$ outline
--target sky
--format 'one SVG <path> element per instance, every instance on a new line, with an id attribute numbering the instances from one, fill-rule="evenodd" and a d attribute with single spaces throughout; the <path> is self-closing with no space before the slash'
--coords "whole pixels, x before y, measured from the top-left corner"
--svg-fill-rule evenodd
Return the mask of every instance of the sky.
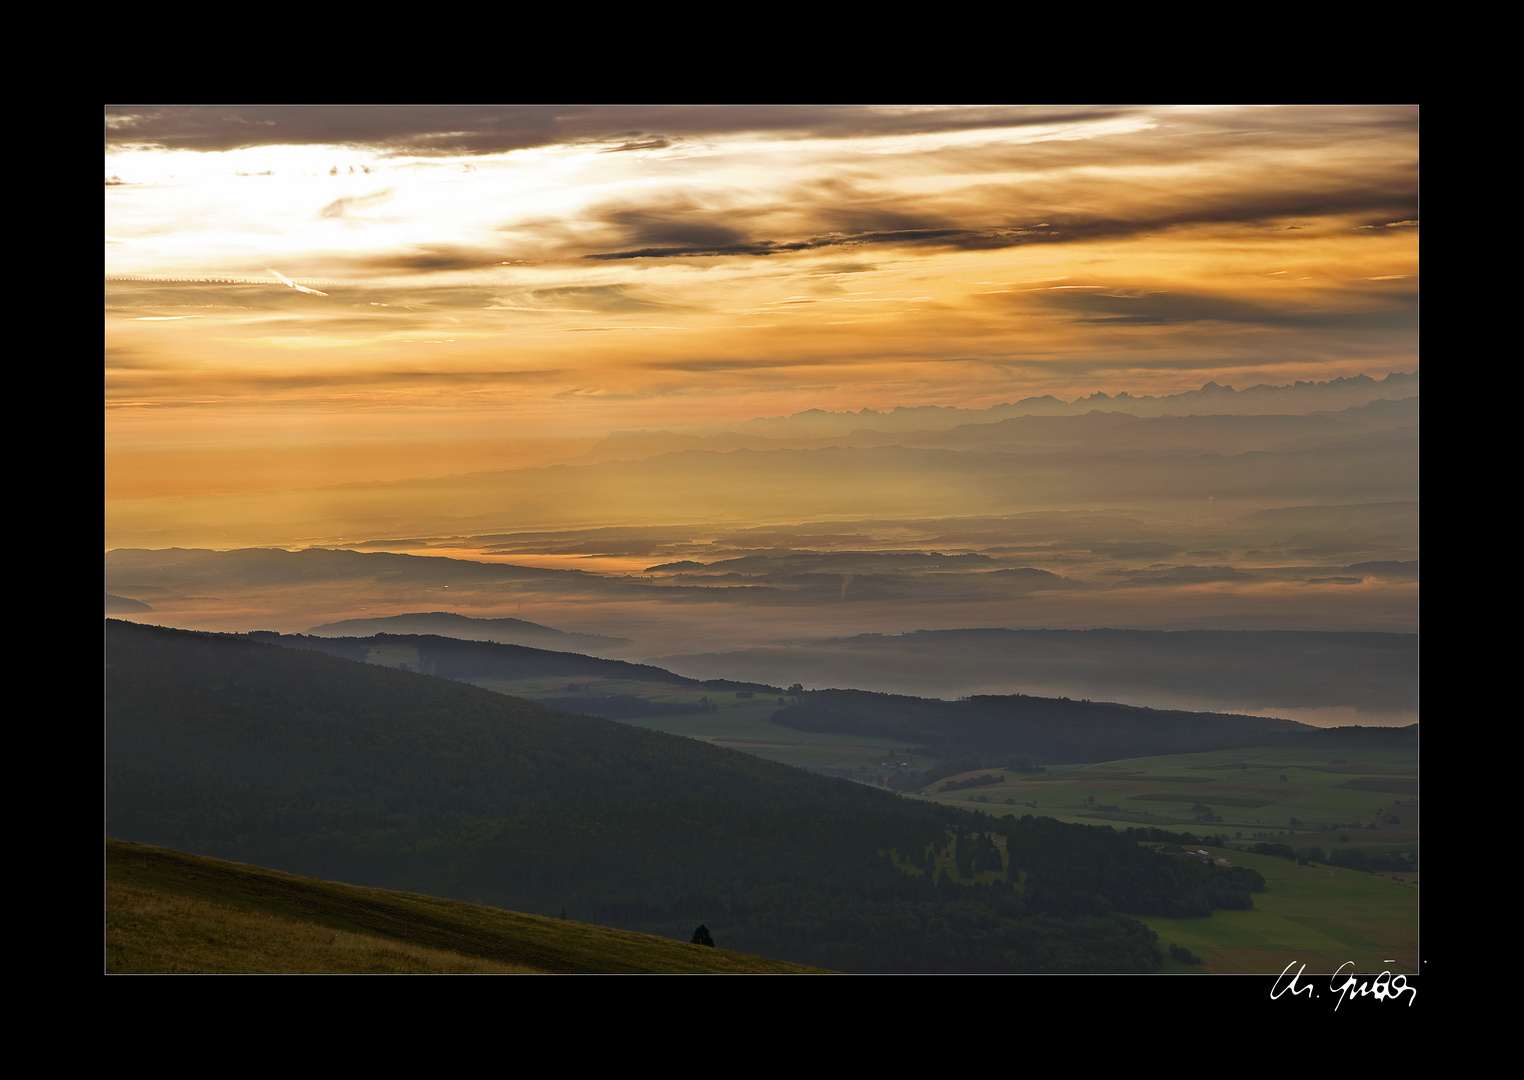
<path id="1" fill-rule="evenodd" d="M 1416 632 L 1418 623 L 1418 115 L 1411 106 L 122 106 L 105 109 L 105 505 L 108 611 L 195 629 L 301 631 L 337 620 L 442 610 L 629 638 L 626 658 L 682 661 L 788 685 L 889 673 L 946 670 L 954 653 L 858 662 L 828 639 L 970 628 Z M 1312 706 L 1299 701 L 1250 702 L 1227 695 L 1217 708 Z M 985 690 L 1022 691 L 1030 675 L 1006 672 Z M 1360 704 L 1331 692 L 1318 708 Z"/>
<path id="2" fill-rule="evenodd" d="M 164 499 L 517 468 L 572 459 L 612 430 L 701 428 L 802 411 L 937 405 L 981 408 L 1034 395 L 1175 394 L 1212 382 L 1242 387 L 1417 369 L 1417 109 L 1405 106 L 589 106 L 465 107 L 113 106 L 105 110 L 106 470 L 108 500 Z"/>

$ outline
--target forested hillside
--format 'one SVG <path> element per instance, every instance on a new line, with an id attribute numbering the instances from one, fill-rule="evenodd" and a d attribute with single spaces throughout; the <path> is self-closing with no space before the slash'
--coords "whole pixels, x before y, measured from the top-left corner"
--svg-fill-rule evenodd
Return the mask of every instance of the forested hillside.
<path id="1" fill-rule="evenodd" d="M 954 702 L 851 690 L 827 690 L 801 693 L 794 702 L 774 715 L 774 723 L 809 731 L 881 736 L 944 757 L 974 756 L 986 759 L 1016 754 L 1040 762 L 1088 762 L 1180 752 L 1261 741 L 1267 737 L 1314 730 L 1307 725 L 1285 719 L 1154 709 L 1119 704 L 1021 695 L 976 696 Z"/>
<path id="2" fill-rule="evenodd" d="M 485 641 L 470 641 L 436 635 L 381 633 L 366 637 L 326 637 L 311 635 L 284 635 L 267 631 L 255 631 L 250 638 L 293 649 L 314 651 L 354 660 L 370 660 L 374 651 L 385 648 L 412 650 L 417 659 L 410 669 L 446 678 L 467 681 L 480 678 L 511 679 L 545 676 L 577 678 L 607 678 L 698 686 L 706 684 L 653 666 L 514 644 Z"/>
<path id="3" fill-rule="evenodd" d="M 558 711 L 454 682 L 236 638 L 107 622 L 107 831 L 112 836 L 347 882 L 401 889 L 686 938 L 703 922 L 723 947 L 851 971 L 1149 971 L 1160 962 L 1153 935 L 1092 891 L 1082 910 L 1051 901 L 1076 874 L 1103 874 L 1138 855 L 1164 862 L 1102 829 L 1041 823 L 1066 855 L 1056 860 L 1051 838 L 990 883 L 973 885 L 914 869 L 960 834 L 1000 835 L 1018 853 L 1034 823 L 973 817 L 685 739 Z M 1026 868 L 1026 895 L 1009 877 Z"/>

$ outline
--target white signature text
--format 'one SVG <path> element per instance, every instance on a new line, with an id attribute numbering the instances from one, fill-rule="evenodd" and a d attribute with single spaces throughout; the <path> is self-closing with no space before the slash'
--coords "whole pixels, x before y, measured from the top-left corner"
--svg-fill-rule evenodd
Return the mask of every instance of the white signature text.
<path id="1" fill-rule="evenodd" d="M 1409 985 L 1405 976 L 1384 971 L 1376 975 L 1358 975 L 1345 970 L 1354 966 L 1352 961 L 1347 961 L 1338 968 L 1330 980 L 1330 990 L 1338 995 L 1335 1012 L 1350 995 L 1356 998 L 1367 996 L 1382 1001 L 1389 999 L 1398 1000 L 1405 994 L 1410 995 L 1407 1004 L 1411 1006 L 1416 999 L 1416 987 Z M 1306 964 L 1298 966 L 1294 960 L 1278 976 L 1270 992 L 1270 999 L 1275 1000 L 1286 994 L 1293 996 L 1304 995 L 1310 999 L 1317 996 L 1313 983 L 1300 981 L 1304 976 Z"/>

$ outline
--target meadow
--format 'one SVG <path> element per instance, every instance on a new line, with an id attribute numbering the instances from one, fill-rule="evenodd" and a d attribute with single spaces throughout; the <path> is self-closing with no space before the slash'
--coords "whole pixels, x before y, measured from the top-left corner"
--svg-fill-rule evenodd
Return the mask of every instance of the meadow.
<path id="1" fill-rule="evenodd" d="M 1417 750 L 1374 747 L 1359 751 L 1360 758 L 1331 756 L 1328 751 L 1295 747 L 1264 747 L 1172 755 L 1089 764 L 1053 766 L 1036 775 L 1002 771 L 1005 779 L 997 784 L 928 797 L 953 805 L 975 806 L 997 814 L 1008 798 L 1017 806 L 1035 803 L 1044 815 L 1066 821 L 1169 828 L 1190 827 L 1199 832 L 1227 835 L 1248 842 L 1271 839 L 1297 846 L 1353 844 L 1372 853 L 1415 849 L 1419 820 Z M 955 781 L 999 769 L 982 769 L 948 779 Z"/>
<path id="2" fill-rule="evenodd" d="M 804 973 L 818 969 L 633 932 L 417 895 L 336 883 L 134 843 L 106 841 L 106 969 L 108 973 L 347 973 L 351 974 L 704 973 Z"/>
<path id="3" fill-rule="evenodd" d="M 1201 965 L 1186 965 L 1167 958 L 1161 973 L 1192 971 L 1217 974 L 1281 973 L 1289 965 L 1306 965 L 1306 974 L 1332 974 L 1342 966 L 1350 974 L 1420 973 L 1418 884 L 1398 876 L 1343 869 L 1320 864 L 1301 865 L 1286 859 L 1210 847 L 1205 850 L 1261 872 L 1267 881 L 1264 890 L 1253 895 L 1254 909 L 1247 911 L 1216 910 L 1210 918 L 1184 920 L 1142 915 L 1138 918 L 1158 934 L 1161 945 L 1180 944 L 1202 958 Z"/>
<path id="4" fill-rule="evenodd" d="M 1002 783 L 925 797 L 999 816 L 1002 812 L 1032 813 L 1077 823 L 1154 827 L 1230 838 L 1230 846 L 1187 845 L 1262 873 L 1267 883 L 1247 911 L 1217 910 L 1208 918 L 1138 917 L 1159 935 L 1161 946 L 1179 944 L 1203 959 L 1198 966 L 1167 957 L 1160 973 L 1265 974 L 1305 964 L 1307 974 L 1331 974 L 1347 963 L 1346 973 L 1419 973 L 1418 873 L 1378 873 L 1334 866 L 1315 858 L 1308 863 L 1249 850 L 1257 843 L 1285 844 L 1293 849 L 1320 849 L 1328 857 L 1343 846 L 1367 853 L 1417 854 L 1419 812 L 1416 751 L 1368 749 L 1359 760 L 1328 761 L 1326 754 L 1295 748 L 1264 749 L 1179 755 L 1056 768 L 1034 777 L 1007 773 Z M 1221 821 L 1201 823 L 1192 809 L 1207 805 Z M 948 779 L 954 782 L 996 770 L 976 770 Z"/>
<path id="5" fill-rule="evenodd" d="M 571 696 L 631 694 L 655 703 L 682 705 L 710 704 L 716 707 L 710 712 L 678 712 L 631 718 L 625 722 L 648 729 L 690 737 L 796 767 L 832 770 L 833 774 L 847 773 L 864 780 L 883 774 L 879 766 L 891 743 L 881 738 L 809 733 L 777 724 L 770 719 L 780 707 L 778 693 L 719 690 L 630 680 L 608 679 L 578 679 L 573 692 L 565 679 L 548 677 L 516 680 L 476 679 L 473 685 L 558 708 Z"/>

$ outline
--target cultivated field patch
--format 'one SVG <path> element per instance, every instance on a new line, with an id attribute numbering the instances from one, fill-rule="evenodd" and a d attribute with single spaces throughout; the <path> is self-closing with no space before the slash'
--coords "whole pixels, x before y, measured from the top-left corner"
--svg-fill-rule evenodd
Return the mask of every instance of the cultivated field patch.
<path id="1" fill-rule="evenodd" d="M 1224 857 L 1262 872 L 1266 879 L 1265 890 L 1253 894 L 1254 908 L 1248 911 L 1215 911 L 1210 918 L 1174 919 L 1148 916 L 1141 919 L 1160 935 L 1161 944 L 1178 943 L 1204 958 L 1200 970 L 1210 973 L 1278 974 L 1290 964 L 1306 965 L 1306 974 L 1331 974 L 1347 963 L 1346 973 L 1418 973 L 1418 891 L 1415 885 L 1380 875 L 1320 866 L 1300 866 L 1289 860 L 1222 849 Z"/>

